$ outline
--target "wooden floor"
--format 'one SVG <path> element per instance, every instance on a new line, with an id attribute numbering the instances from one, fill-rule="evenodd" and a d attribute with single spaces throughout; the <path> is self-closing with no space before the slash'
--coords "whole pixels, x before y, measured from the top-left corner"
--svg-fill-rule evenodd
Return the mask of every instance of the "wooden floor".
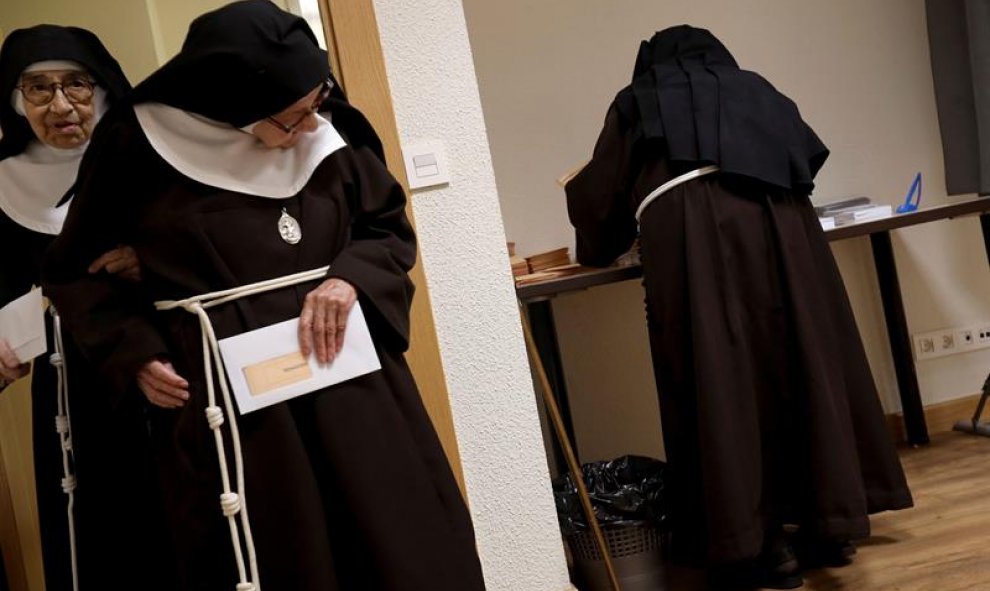
<path id="1" fill-rule="evenodd" d="M 915 500 L 915 507 L 909 510 L 878 515 L 873 518 L 873 536 L 858 545 L 859 551 L 852 565 L 839 569 L 827 569 L 809 573 L 802 589 L 818 591 L 835 590 L 864 591 L 969 591 L 990 590 L 990 438 L 954 433 L 935 436 L 929 447 L 904 450 L 901 456 Z"/>
<path id="2" fill-rule="evenodd" d="M 915 499 L 915 508 L 876 515 L 872 519 L 872 537 L 857 544 L 859 550 L 852 565 L 841 568 L 805 572 L 803 591 L 990 591 L 990 438 L 954 433 L 934 435 L 932 444 L 923 448 L 901 450 L 901 457 Z M 674 567 L 669 572 L 668 591 L 707 591 L 701 572 Z"/>

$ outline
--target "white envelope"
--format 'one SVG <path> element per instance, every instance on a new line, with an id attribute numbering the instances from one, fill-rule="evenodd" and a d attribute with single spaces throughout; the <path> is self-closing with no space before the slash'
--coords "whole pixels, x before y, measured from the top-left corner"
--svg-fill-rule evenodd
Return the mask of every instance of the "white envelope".
<path id="1" fill-rule="evenodd" d="M 355 303 L 349 315 L 342 349 L 329 366 L 321 367 L 312 353 L 308 359 L 304 359 L 300 352 L 298 336 L 298 318 L 220 340 L 219 346 L 231 387 L 241 415 L 379 370 L 381 365 L 364 316 L 359 303 Z"/>
<path id="2" fill-rule="evenodd" d="M 8 304 L 0 310 L 0 338 L 4 338 L 22 363 L 26 363 L 37 357 L 46 353 L 48 349 L 44 318 L 45 311 L 41 288 L 34 288 L 26 294 Z"/>

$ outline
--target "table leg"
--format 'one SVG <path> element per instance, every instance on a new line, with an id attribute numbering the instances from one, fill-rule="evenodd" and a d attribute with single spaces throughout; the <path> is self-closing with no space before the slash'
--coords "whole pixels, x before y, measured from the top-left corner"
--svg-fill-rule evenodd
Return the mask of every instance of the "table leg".
<path id="1" fill-rule="evenodd" d="M 980 217 L 983 239 L 988 259 L 988 265 L 990 265 L 990 214 L 982 214 Z"/>
<path id="2" fill-rule="evenodd" d="M 535 343 L 541 360 L 546 370 L 548 379 L 555 395 L 571 446 L 578 455 L 571 413 L 557 337 L 551 299 L 544 299 L 525 303 Z M 558 466 L 562 471 L 566 466 L 562 452 L 555 443 L 554 451 Z"/>
<path id="3" fill-rule="evenodd" d="M 912 342 L 908 328 L 897 272 L 892 244 L 889 232 L 885 231 L 870 234 L 874 261 L 880 289 L 889 340 L 891 348 L 902 407 L 904 421 L 908 444 L 916 446 L 929 443 L 929 436 L 914 363 Z"/>

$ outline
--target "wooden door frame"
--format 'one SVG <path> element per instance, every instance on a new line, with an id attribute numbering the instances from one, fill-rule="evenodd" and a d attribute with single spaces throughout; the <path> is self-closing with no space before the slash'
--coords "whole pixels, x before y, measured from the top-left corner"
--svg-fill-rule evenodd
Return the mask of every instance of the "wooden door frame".
<path id="1" fill-rule="evenodd" d="M 15 513 L 10 490 L 10 481 L 7 474 L 6 465 L 3 454 L 2 443 L 0 441 L 0 558 L 4 563 L 6 579 L 11 591 L 25 591 L 29 589 L 28 585 L 26 567 Z"/>
<path id="2" fill-rule="evenodd" d="M 389 170 L 402 185 L 408 199 L 410 194 L 374 7 L 374 0 L 318 0 L 328 49 L 335 74 L 348 96 L 348 100 L 363 112 L 382 139 Z M 417 262 L 410 275 L 417 289 L 411 312 L 411 345 L 406 357 L 414 375 L 426 408 L 432 420 L 462 492 L 464 488 L 463 475 L 446 382 L 427 285 L 421 259 L 417 254 Z M 407 206 L 406 212 L 415 227 L 411 201 Z"/>

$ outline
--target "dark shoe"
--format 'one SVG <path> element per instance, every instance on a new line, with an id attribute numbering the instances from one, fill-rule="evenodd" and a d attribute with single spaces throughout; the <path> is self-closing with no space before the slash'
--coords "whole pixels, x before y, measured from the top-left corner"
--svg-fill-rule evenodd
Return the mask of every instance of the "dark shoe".
<path id="1" fill-rule="evenodd" d="M 782 534 L 767 544 L 767 547 L 757 561 L 758 565 L 769 574 L 781 577 L 800 576 L 800 564 L 792 546 Z"/>
<path id="2" fill-rule="evenodd" d="M 721 591 L 751 589 L 796 589 L 803 585 L 803 579 L 795 568 L 792 572 L 782 564 L 772 567 L 767 566 L 761 559 L 723 567 L 711 573 L 709 578 L 710 584 L 709 589 Z"/>
<path id="3" fill-rule="evenodd" d="M 801 587 L 804 582 L 803 578 L 798 571 L 791 574 L 781 574 L 769 572 L 764 572 L 759 575 L 755 582 L 754 587 L 762 589 L 796 589 Z"/>
<path id="4" fill-rule="evenodd" d="M 852 563 L 852 558 L 856 553 L 856 548 L 848 539 L 842 539 L 826 538 L 800 534 L 800 531 L 793 539 L 792 544 L 802 568 L 809 569 L 827 567 L 839 567 L 846 566 Z"/>

